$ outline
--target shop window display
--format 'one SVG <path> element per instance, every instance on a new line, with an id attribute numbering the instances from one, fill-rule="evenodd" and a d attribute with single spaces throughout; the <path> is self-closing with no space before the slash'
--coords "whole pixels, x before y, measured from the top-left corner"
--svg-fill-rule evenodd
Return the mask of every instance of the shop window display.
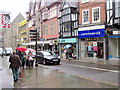
<path id="1" fill-rule="evenodd" d="M 104 51 L 103 48 L 103 43 L 98 42 L 94 41 L 84 41 L 82 42 L 81 43 L 81 57 L 86 57 L 99 58 L 103 58 L 104 53 L 102 52 Z"/>

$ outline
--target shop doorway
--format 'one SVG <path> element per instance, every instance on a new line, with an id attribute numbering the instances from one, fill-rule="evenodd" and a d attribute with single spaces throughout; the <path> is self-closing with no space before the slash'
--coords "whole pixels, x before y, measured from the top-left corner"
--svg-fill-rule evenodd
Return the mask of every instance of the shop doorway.
<path id="1" fill-rule="evenodd" d="M 104 56 L 104 47 L 103 49 L 104 45 L 103 42 L 97 42 L 97 50 L 98 48 L 97 53 L 97 58 L 103 58 Z"/>

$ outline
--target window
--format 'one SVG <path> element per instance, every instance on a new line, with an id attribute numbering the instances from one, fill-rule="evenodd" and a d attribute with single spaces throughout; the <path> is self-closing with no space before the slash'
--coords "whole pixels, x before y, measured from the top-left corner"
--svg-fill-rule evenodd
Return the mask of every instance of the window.
<path id="1" fill-rule="evenodd" d="M 82 4 L 83 3 L 89 2 L 89 0 L 82 0 Z"/>
<path id="2" fill-rule="evenodd" d="M 82 13 L 82 22 L 84 23 L 88 23 L 89 21 L 89 10 L 87 9 L 88 10 L 83 10 Z"/>
<path id="3" fill-rule="evenodd" d="M 46 25 L 44 25 L 44 34 L 45 36 L 48 35 L 48 26 Z"/>
<path id="4" fill-rule="evenodd" d="M 50 8 L 49 15 L 49 19 L 54 17 L 57 16 L 57 10 L 55 5 L 54 7 Z"/>
<path id="5" fill-rule="evenodd" d="M 71 26 L 70 23 L 71 22 L 67 23 L 66 23 L 64 27 L 65 28 L 64 31 L 70 31 Z"/>
<path id="6" fill-rule="evenodd" d="M 100 20 L 100 7 L 96 7 L 98 8 L 92 8 L 92 21 L 95 22 L 99 22 Z"/>
<path id="7" fill-rule="evenodd" d="M 47 11 L 43 11 L 42 14 L 42 20 L 44 20 L 48 18 L 48 11 L 46 10 Z"/>
<path id="8" fill-rule="evenodd" d="M 58 13 L 58 17 L 61 17 L 60 7 L 58 7 L 57 12 Z"/>
<path id="9" fill-rule="evenodd" d="M 53 21 L 50 25 L 50 34 L 53 35 L 54 35 L 54 23 Z"/>
<path id="10" fill-rule="evenodd" d="M 115 5 L 115 17 L 120 17 L 120 0 L 118 3 L 116 0 Z"/>
<path id="11" fill-rule="evenodd" d="M 66 10 L 66 14 L 70 13 L 70 8 L 67 8 Z"/>
<path id="12" fill-rule="evenodd" d="M 78 22 L 76 22 L 78 21 L 74 22 L 74 28 L 77 28 L 78 26 Z"/>

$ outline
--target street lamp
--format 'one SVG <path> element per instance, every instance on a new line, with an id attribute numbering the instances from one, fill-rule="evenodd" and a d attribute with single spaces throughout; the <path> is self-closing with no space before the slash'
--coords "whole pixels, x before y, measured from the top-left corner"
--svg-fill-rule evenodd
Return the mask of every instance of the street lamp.
<path id="1" fill-rule="evenodd" d="M 36 44 L 35 48 L 36 52 L 36 58 L 35 56 L 36 60 L 35 64 L 36 68 L 38 66 L 37 59 L 37 51 L 38 47 L 37 49 L 38 45 L 37 46 L 38 42 L 37 44 L 38 36 L 38 32 L 36 27 Z"/>

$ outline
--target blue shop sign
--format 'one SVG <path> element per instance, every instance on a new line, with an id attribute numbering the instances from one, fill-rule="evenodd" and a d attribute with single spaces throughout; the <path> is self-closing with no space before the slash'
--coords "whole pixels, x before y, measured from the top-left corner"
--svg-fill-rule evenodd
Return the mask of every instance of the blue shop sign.
<path id="1" fill-rule="evenodd" d="M 75 38 L 70 38 L 68 39 L 59 39 L 59 43 L 76 43 L 77 41 L 77 39 Z"/>
<path id="2" fill-rule="evenodd" d="M 84 38 L 97 37 L 104 37 L 105 35 L 105 31 L 104 33 L 105 29 L 96 29 L 94 30 L 90 30 L 82 31 L 78 31 L 78 38 Z"/>

